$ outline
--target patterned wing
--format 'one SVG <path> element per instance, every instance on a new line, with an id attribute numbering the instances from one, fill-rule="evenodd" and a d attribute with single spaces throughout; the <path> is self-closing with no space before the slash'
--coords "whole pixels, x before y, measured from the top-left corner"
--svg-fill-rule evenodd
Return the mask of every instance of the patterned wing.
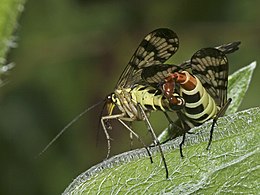
<path id="1" fill-rule="evenodd" d="M 174 65 L 162 64 L 150 66 L 143 69 L 141 76 L 143 80 L 150 85 L 155 86 L 156 86 L 164 80 L 169 74 L 177 71 L 184 70 L 191 68 L 191 62 L 192 61 L 188 60 L 179 65 Z M 225 44 L 215 47 L 215 49 L 217 49 L 224 53 L 225 54 L 229 54 L 234 52 L 239 49 L 238 45 L 239 46 L 241 42 L 237 41 L 238 42 L 233 42 Z"/>
<path id="2" fill-rule="evenodd" d="M 226 103 L 227 99 L 228 72 L 228 62 L 227 58 L 224 53 L 219 50 L 215 48 L 203 48 L 205 49 L 201 49 L 194 54 L 191 59 L 191 65 L 192 73 L 196 76 L 198 77 L 204 87 L 211 96 L 215 101 L 217 105 L 221 107 Z"/>
<path id="3" fill-rule="evenodd" d="M 124 87 L 122 88 L 131 87 L 136 83 L 140 83 L 142 79 L 141 76 L 142 68 L 147 67 L 158 64 L 162 64 L 174 54 L 177 50 L 179 45 L 179 41 L 177 35 L 172 30 L 164 28 L 160 28 L 153 31 L 146 36 L 140 44 L 126 67 L 120 77 L 116 87 L 117 88 Z"/>
<path id="4" fill-rule="evenodd" d="M 217 49 L 221 51 L 225 54 L 229 54 L 234 52 L 238 50 L 239 48 L 238 46 L 242 43 L 239 41 L 235 41 L 237 42 L 233 42 L 226 44 L 225 44 L 215 47 Z"/>
<path id="5" fill-rule="evenodd" d="M 145 67 L 142 71 L 141 76 L 144 81 L 150 85 L 155 87 L 159 84 L 163 82 L 165 78 L 169 76 L 169 74 L 175 72 L 185 69 L 185 67 L 180 66 L 176 65 L 162 64 L 157 64 L 159 65 L 154 65 L 147 67 Z"/>

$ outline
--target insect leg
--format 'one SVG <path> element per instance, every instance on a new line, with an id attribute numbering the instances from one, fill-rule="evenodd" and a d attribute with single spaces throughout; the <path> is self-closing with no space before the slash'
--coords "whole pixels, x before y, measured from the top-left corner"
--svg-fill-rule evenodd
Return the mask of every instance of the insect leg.
<path id="1" fill-rule="evenodd" d="M 174 121 L 171 119 L 167 113 L 168 112 L 163 112 L 165 115 L 169 123 L 167 128 L 158 136 L 158 140 L 159 140 L 161 144 L 168 142 L 168 141 L 173 139 L 182 135 L 184 131 L 181 127 L 180 124 L 180 120 L 176 120 Z M 149 146 L 152 147 L 156 146 L 156 142 L 154 140 L 153 143 Z"/>
<path id="2" fill-rule="evenodd" d="M 218 118 L 223 116 L 225 113 L 232 100 L 230 97 L 225 104 L 220 109 L 216 115 L 213 119 L 213 121 L 210 132 L 210 136 L 207 148 L 205 149 L 209 150 L 210 146 L 212 141 L 214 128 L 215 124 L 217 124 L 217 122 Z"/>
<path id="3" fill-rule="evenodd" d="M 141 144 L 142 142 L 142 144 L 146 150 L 150 158 L 151 163 L 153 163 L 152 157 L 150 152 L 148 148 L 141 138 L 138 136 L 139 135 L 135 133 L 125 122 L 118 118 L 118 120 L 125 128 L 126 126 L 126 130 L 127 128 L 133 136 L 134 135 L 140 142 Z"/>
<path id="4" fill-rule="evenodd" d="M 105 116 L 101 117 L 101 122 L 104 132 L 106 136 L 108 149 L 106 159 L 109 157 L 111 148 L 111 142 L 110 144 L 111 139 L 109 135 L 107 130 L 107 126 L 106 121 L 109 120 L 113 119 L 117 119 L 124 116 L 125 115 L 123 112 L 122 114 L 112 115 Z"/>
<path id="5" fill-rule="evenodd" d="M 153 138 L 156 142 L 156 145 L 158 145 L 160 153 L 161 153 L 161 157 L 163 161 L 166 173 L 166 178 L 167 180 L 169 176 L 168 169 L 164 155 L 162 150 L 161 145 L 155 133 L 149 120 L 148 119 L 148 118 L 144 110 L 140 104 L 138 104 L 139 107 L 145 120 L 148 127 L 148 129 L 151 134 Z"/>
<path id="6" fill-rule="evenodd" d="M 130 149 L 134 148 L 133 147 L 133 133 L 131 131 L 129 135 L 130 139 Z M 130 127 L 132 130 L 132 125 L 130 123 Z"/>
<path id="7" fill-rule="evenodd" d="M 182 128 L 174 122 L 172 120 L 166 112 L 163 112 L 165 115 L 169 123 L 172 124 L 173 127 L 176 128 L 177 131 L 180 132 L 178 131 L 183 131 L 183 128 Z"/>
<path id="8" fill-rule="evenodd" d="M 178 111 L 176 112 L 180 120 L 182 132 L 181 134 L 183 137 L 183 138 L 179 146 L 180 148 L 180 153 L 181 157 L 184 157 L 182 147 L 183 149 L 184 142 L 185 144 L 186 132 L 187 134 L 189 130 L 193 127 L 195 126 L 186 118 L 184 114 L 181 113 L 183 112 Z"/>
<path id="9" fill-rule="evenodd" d="M 169 123 L 174 123 L 167 113 L 168 112 L 163 112 L 167 119 Z"/>
<path id="10" fill-rule="evenodd" d="M 182 158 L 184 157 L 182 149 L 183 146 L 185 141 L 186 133 L 185 134 L 184 132 L 182 141 L 179 146 L 180 148 L 180 154 Z"/>

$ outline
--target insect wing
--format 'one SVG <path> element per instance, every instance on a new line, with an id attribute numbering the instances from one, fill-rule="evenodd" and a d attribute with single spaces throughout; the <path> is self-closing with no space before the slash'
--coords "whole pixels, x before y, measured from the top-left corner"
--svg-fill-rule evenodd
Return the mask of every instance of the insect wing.
<path id="1" fill-rule="evenodd" d="M 164 81 L 164 79 L 168 77 L 170 73 L 175 72 L 183 69 L 182 68 L 182 67 L 177 65 L 161 64 L 157 64 L 159 65 L 154 65 L 147 67 L 144 68 L 142 72 L 141 76 L 144 81 L 150 85 L 155 87 L 156 86 Z"/>
<path id="2" fill-rule="evenodd" d="M 239 41 L 235 41 L 237 42 L 233 42 L 226 44 L 225 44 L 215 47 L 217 49 L 221 51 L 225 54 L 229 54 L 234 52 L 238 50 L 239 49 L 239 45 L 242 43 Z"/>
<path id="3" fill-rule="evenodd" d="M 131 87 L 135 84 L 141 82 L 141 76 L 142 68 L 157 64 L 162 64 L 174 54 L 177 50 L 179 45 L 179 41 L 176 33 L 169 29 L 164 28 L 160 28 L 153 31 L 146 36 L 140 44 L 129 62 L 125 69 L 121 75 L 117 84 L 117 88 L 120 87 Z"/>
<path id="4" fill-rule="evenodd" d="M 192 56 L 191 61 L 191 65 L 192 73 L 196 76 L 197 76 L 203 86 L 215 101 L 217 105 L 221 107 L 226 103 L 227 97 L 228 72 L 228 62 L 227 58 L 224 53 L 219 50 L 215 48 L 205 48 L 199 50 Z"/>
<path id="5" fill-rule="evenodd" d="M 214 48 L 219 50 L 225 54 L 230 54 L 238 50 L 239 49 L 239 45 L 242 43 L 239 41 L 235 41 L 237 42 L 232 42 L 225 44 L 220 45 L 215 47 Z M 181 65 L 182 69 L 185 69 L 183 70 L 190 68 L 190 62 L 191 64 L 190 60 L 188 60 L 179 65 L 180 67 Z"/>

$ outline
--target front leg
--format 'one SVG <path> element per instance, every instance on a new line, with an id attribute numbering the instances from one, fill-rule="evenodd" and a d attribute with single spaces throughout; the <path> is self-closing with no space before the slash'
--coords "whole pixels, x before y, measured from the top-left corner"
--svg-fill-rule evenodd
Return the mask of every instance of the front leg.
<path id="1" fill-rule="evenodd" d="M 138 104 L 139 110 L 140 108 L 141 114 L 142 114 L 145 121 L 147 125 L 148 129 L 152 136 L 156 144 L 157 145 L 158 145 L 161 156 L 162 157 L 162 161 L 163 161 L 166 173 L 166 178 L 167 180 L 169 176 L 168 169 L 164 155 L 164 154 L 162 150 L 161 145 L 156 135 L 148 118 L 144 110 L 140 104 Z"/>
<path id="2" fill-rule="evenodd" d="M 143 146 L 146 150 L 150 158 L 151 163 L 153 163 L 152 157 L 150 152 L 148 148 L 144 142 L 138 135 L 138 134 L 134 132 L 134 130 L 125 123 L 122 119 L 118 118 L 118 121 L 129 131 L 131 135 L 134 135 Z"/>
<path id="3" fill-rule="evenodd" d="M 107 120 L 109 120 L 121 118 L 125 116 L 125 114 L 123 113 L 115 115 L 109 115 L 101 117 L 101 122 L 104 132 L 106 136 L 107 141 L 107 145 L 108 149 L 107 150 L 107 154 L 106 158 L 107 160 L 110 154 L 111 148 L 111 141 L 110 143 L 111 139 L 110 136 L 107 130 L 108 125 L 107 124 Z"/>

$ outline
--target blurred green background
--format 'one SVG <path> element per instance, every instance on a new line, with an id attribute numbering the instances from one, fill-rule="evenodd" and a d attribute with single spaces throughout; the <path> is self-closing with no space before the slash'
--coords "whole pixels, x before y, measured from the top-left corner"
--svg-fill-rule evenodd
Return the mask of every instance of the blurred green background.
<path id="1" fill-rule="evenodd" d="M 96 108 L 88 112 L 82 119 L 77 121 L 50 149 L 39 158 L 35 158 L 51 139 L 74 117 L 86 108 L 103 99 L 109 93 L 113 91 L 116 82 L 128 61 L 144 36 L 151 31 L 160 27 L 167 27 L 174 30 L 178 34 L 180 41 L 180 49 L 170 61 L 176 64 L 188 59 L 200 48 L 214 46 L 233 41 L 241 40 L 242 44 L 239 51 L 229 56 L 230 68 L 231 73 L 255 60 L 259 61 L 260 41 L 260 16 L 259 12 L 260 0 L 246 1 L 225 0 L 213 1 L 202 0 L 196 1 L 125 1 L 118 2 L 75 0 L 29 0 L 19 21 L 19 25 L 15 33 L 17 38 L 18 48 L 12 49 L 8 55 L 8 62 L 15 62 L 16 66 L 9 77 L 9 83 L 1 88 L 0 99 L 1 179 L 0 194 L 60 194 L 77 175 L 103 160 L 107 152 L 105 136 L 102 130 L 97 134 L 99 127 L 99 117 L 102 106 Z M 115 122 L 113 129 L 110 133 L 113 139 L 112 146 L 112 156 L 130 149 L 129 133 Z M 257 85 L 260 81 L 260 69 L 256 68 L 251 85 L 240 110 L 259 105 L 260 92 Z M 161 113 L 154 113 L 151 120 L 157 132 L 165 128 L 167 123 Z M 150 137 L 142 123 L 136 122 L 135 128 L 149 144 Z M 141 147 L 136 140 L 133 147 Z"/>

